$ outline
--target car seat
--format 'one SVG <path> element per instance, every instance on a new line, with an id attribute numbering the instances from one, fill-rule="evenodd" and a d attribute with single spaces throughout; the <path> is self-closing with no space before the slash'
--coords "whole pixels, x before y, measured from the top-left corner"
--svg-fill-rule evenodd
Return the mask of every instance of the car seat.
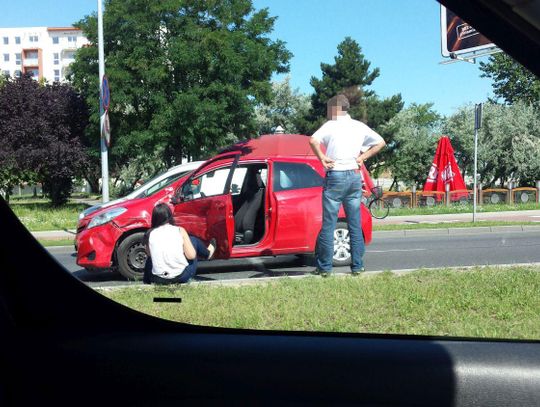
<path id="1" fill-rule="evenodd" d="M 242 191 L 241 196 L 242 197 L 237 211 L 234 216 L 235 220 L 235 243 L 248 244 L 253 242 L 255 234 L 255 227 L 258 213 L 263 201 L 265 187 L 259 172 L 254 172 L 252 171 L 247 174 L 247 179 Z"/>

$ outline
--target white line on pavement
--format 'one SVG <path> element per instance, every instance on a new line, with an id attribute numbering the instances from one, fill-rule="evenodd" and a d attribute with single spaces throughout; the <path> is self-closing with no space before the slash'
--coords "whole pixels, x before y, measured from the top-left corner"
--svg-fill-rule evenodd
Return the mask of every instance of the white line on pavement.
<path id="1" fill-rule="evenodd" d="M 398 252 L 402 252 L 421 251 L 425 251 L 429 249 L 419 248 L 415 248 L 417 249 L 399 249 L 381 250 L 367 250 L 368 253 L 379 253 Z"/>

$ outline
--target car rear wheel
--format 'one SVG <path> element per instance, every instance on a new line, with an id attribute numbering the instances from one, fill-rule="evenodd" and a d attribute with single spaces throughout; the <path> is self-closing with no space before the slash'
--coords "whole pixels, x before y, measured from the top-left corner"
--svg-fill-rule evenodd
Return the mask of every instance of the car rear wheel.
<path id="1" fill-rule="evenodd" d="M 128 236 L 118 246 L 116 255 L 117 259 L 118 270 L 120 274 L 129 280 L 141 280 L 143 277 L 145 264 L 147 257 L 143 241 L 144 237 L 144 232 L 139 232 Z"/>

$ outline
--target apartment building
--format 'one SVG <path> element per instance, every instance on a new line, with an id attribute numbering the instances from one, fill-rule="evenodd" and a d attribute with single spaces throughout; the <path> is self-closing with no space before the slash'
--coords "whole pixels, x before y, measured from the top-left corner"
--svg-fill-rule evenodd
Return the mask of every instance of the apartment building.
<path id="1" fill-rule="evenodd" d="M 64 80 L 68 72 L 69 66 L 74 60 L 74 54 L 77 49 L 86 45 L 88 41 L 83 35 L 81 30 L 73 27 L 27 27 L 25 28 L 0 28 L 0 73 L 14 77 L 19 76 L 24 73 L 28 73 L 38 80 L 44 79 L 50 82 Z"/>

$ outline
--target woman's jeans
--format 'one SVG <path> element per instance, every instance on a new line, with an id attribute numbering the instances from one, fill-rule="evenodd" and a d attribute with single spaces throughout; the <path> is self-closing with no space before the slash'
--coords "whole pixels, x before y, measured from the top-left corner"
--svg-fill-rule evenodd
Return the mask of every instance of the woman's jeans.
<path id="1" fill-rule="evenodd" d="M 198 256 L 202 259 L 207 259 L 210 254 L 205 244 L 198 238 L 190 235 L 190 239 L 195 249 L 197 254 L 196 258 L 192 260 L 188 260 L 188 264 L 181 274 L 173 278 L 164 278 L 152 274 L 152 262 L 150 257 L 148 257 L 145 266 L 143 281 L 144 283 L 167 284 L 178 284 L 187 282 L 196 274 L 198 261 Z"/>
<path id="2" fill-rule="evenodd" d="M 363 262 L 362 258 L 365 251 L 365 247 L 361 224 L 361 212 L 362 180 L 360 171 L 355 170 L 345 171 L 336 171 L 328 170 L 326 176 L 324 183 L 322 200 L 323 212 L 323 222 L 321 231 L 318 238 L 317 259 L 317 267 L 320 272 L 331 272 L 334 252 L 334 231 L 336 226 L 338 214 L 341 204 L 343 204 L 346 216 L 349 233 L 352 259 L 351 268 L 352 271 L 361 271 L 363 267 Z"/>

